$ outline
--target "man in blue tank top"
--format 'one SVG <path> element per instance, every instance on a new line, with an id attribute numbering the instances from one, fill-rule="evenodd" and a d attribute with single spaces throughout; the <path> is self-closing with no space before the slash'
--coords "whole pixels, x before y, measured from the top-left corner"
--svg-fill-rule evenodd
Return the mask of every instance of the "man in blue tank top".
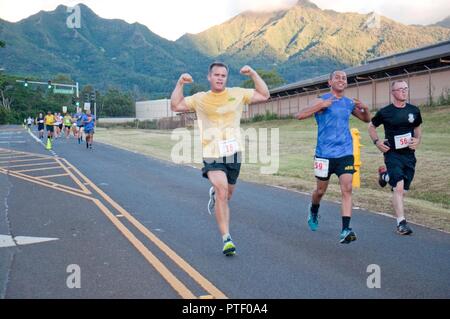
<path id="1" fill-rule="evenodd" d="M 317 186 L 312 195 L 312 200 L 308 215 L 308 225 L 312 231 L 316 231 L 318 227 L 318 214 L 321 200 L 325 194 L 332 174 L 336 174 L 339 179 L 342 197 L 342 231 L 340 235 L 340 243 L 349 243 L 356 240 L 356 235 L 350 227 L 350 222 L 352 214 L 352 184 L 354 169 L 353 142 L 349 125 L 349 119 L 352 114 L 359 119 L 368 123 L 371 119 L 370 112 L 367 106 L 357 99 L 351 99 L 346 97 L 344 92 L 348 85 L 346 72 L 336 71 L 330 75 L 329 84 L 331 91 L 318 97 L 313 103 L 298 114 L 297 119 L 302 120 L 314 115 L 318 126 L 318 137 L 314 165 L 315 174 L 317 181 Z"/>

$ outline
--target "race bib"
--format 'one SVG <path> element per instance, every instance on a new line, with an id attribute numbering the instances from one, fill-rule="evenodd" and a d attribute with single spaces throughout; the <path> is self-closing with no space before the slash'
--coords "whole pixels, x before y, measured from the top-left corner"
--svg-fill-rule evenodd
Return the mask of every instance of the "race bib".
<path id="1" fill-rule="evenodd" d="M 398 149 L 408 148 L 411 141 L 412 136 L 411 133 L 409 133 L 402 135 L 398 135 L 394 137 L 395 141 L 395 148 Z"/>
<path id="2" fill-rule="evenodd" d="M 329 161 L 328 159 L 324 159 L 316 158 L 314 164 L 314 168 L 315 176 L 317 177 L 326 178 L 328 177 L 329 167 Z"/>
<path id="3" fill-rule="evenodd" d="M 230 140 L 220 141 L 219 142 L 219 149 L 220 155 L 221 157 L 225 157 L 230 156 L 238 152 L 238 144 L 236 140 L 237 139 L 228 139 Z"/>

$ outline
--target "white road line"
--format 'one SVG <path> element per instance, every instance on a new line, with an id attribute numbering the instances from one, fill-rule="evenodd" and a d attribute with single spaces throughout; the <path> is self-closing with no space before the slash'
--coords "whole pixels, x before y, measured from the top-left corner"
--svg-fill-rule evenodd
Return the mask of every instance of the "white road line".
<path id="1" fill-rule="evenodd" d="M 28 237 L 22 236 L 14 237 L 7 235 L 0 235 L 0 248 L 12 247 L 17 246 L 33 244 L 46 242 L 51 241 L 59 240 L 59 238 L 46 238 L 32 237 Z"/>
<path id="2" fill-rule="evenodd" d="M 24 144 L 27 142 L 25 141 L 0 141 L 0 144 Z"/>

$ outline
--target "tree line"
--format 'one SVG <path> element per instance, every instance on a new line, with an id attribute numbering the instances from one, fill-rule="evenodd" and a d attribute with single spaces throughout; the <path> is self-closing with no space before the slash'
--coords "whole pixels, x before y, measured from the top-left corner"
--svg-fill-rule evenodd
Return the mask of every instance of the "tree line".
<path id="1" fill-rule="evenodd" d="M 29 83 L 27 87 L 16 80 L 23 80 L 26 78 L 12 75 L 4 74 L 0 72 L 0 124 L 17 124 L 22 123 L 24 119 L 30 116 L 35 118 L 39 113 L 56 112 L 62 112 L 64 106 L 66 106 L 69 113 L 76 113 L 76 102 L 75 93 L 72 95 L 54 93 L 53 88 L 49 89 L 46 85 L 38 85 Z M 96 91 L 96 108 L 98 117 L 134 117 L 135 113 L 134 100 L 130 93 L 122 91 L 116 88 L 110 88 L 105 92 L 97 92 L 92 85 L 86 85 L 80 89 L 80 107 L 84 108 L 84 96 Z M 69 84 L 75 83 L 70 78 L 64 75 L 59 75 L 51 79 L 52 83 Z M 34 81 L 47 82 L 30 76 L 27 78 L 29 82 Z M 94 110 L 93 104 L 90 110 Z"/>

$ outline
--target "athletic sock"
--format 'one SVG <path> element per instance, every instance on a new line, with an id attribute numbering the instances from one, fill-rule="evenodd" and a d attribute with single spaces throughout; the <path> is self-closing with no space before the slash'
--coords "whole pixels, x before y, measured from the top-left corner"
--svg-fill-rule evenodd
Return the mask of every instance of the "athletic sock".
<path id="1" fill-rule="evenodd" d="M 228 233 L 224 235 L 223 236 L 222 238 L 224 243 L 229 242 L 227 241 L 232 241 L 231 237 L 229 233 Z"/>
<path id="2" fill-rule="evenodd" d="M 313 215 L 317 215 L 320 207 L 320 204 L 311 204 L 311 212 Z"/>
<path id="3" fill-rule="evenodd" d="M 399 226 L 402 221 L 406 220 L 404 216 L 400 217 L 398 217 L 397 220 L 397 226 Z"/>
<path id="4" fill-rule="evenodd" d="M 350 227 L 350 223 L 351 217 L 342 217 L 342 230 L 344 230 L 350 228 L 349 225 Z"/>

